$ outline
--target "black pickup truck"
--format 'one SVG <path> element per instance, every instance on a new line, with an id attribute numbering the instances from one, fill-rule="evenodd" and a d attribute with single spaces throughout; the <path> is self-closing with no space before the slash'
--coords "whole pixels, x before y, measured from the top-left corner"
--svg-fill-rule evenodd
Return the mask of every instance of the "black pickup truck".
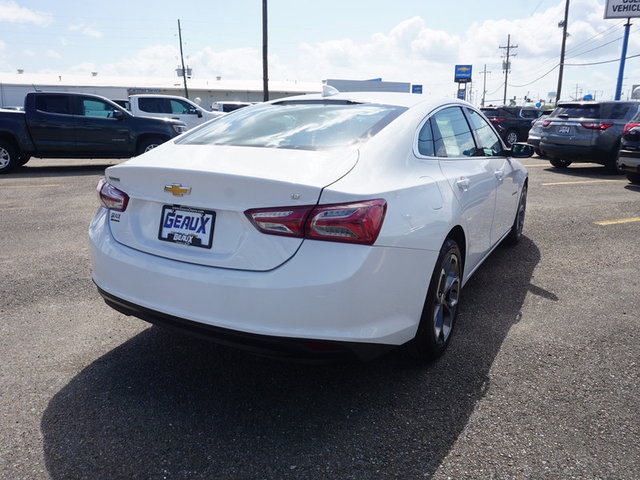
<path id="1" fill-rule="evenodd" d="M 145 152 L 186 130 L 185 123 L 176 120 L 135 116 L 106 98 L 89 94 L 35 92 L 26 94 L 24 111 L 0 110 L 0 173 L 5 173 L 26 163 L 32 156 L 40 158 L 128 158 Z"/>

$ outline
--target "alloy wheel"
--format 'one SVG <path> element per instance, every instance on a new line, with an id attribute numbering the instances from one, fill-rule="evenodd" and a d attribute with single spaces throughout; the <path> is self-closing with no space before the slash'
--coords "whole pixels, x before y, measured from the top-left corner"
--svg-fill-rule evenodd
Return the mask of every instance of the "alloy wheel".
<path id="1" fill-rule="evenodd" d="M 445 259 L 439 276 L 435 302 L 433 313 L 433 325 L 436 341 L 441 345 L 445 345 L 447 342 L 452 330 L 457 308 L 461 283 L 460 278 L 460 264 L 458 256 L 454 253 L 450 252 Z"/>

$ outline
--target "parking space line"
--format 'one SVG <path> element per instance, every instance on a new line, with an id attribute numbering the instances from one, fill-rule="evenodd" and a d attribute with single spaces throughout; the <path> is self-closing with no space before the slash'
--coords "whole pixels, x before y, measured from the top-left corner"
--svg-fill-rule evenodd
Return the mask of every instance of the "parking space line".
<path id="1" fill-rule="evenodd" d="M 60 185 L 58 184 L 43 184 L 39 185 L 8 185 L 4 186 L 0 185 L 0 189 L 5 188 L 40 188 L 57 187 Z"/>
<path id="2" fill-rule="evenodd" d="M 592 223 L 599 225 L 604 226 L 605 226 L 617 224 L 620 224 L 636 222 L 640 222 L 640 217 L 631 217 L 633 218 L 628 218 L 615 220 L 603 221 L 598 221 Z"/>
<path id="3" fill-rule="evenodd" d="M 601 179 L 597 180 L 588 180 L 578 181 L 558 182 L 546 183 L 542 183 L 543 186 L 564 185 L 583 184 L 601 183 L 610 182 L 627 182 L 627 180 L 609 179 Z"/>

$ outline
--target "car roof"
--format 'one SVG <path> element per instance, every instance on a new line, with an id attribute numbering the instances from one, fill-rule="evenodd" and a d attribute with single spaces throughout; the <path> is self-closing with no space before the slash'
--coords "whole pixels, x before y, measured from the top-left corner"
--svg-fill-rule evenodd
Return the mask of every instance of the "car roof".
<path id="1" fill-rule="evenodd" d="M 425 97 L 419 94 L 387 92 L 342 92 L 331 95 L 312 94 L 290 97 L 282 97 L 269 103 L 273 103 L 306 100 L 313 101 L 323 100 L 326 101 L 349 101 L 357 103 L 374 103 L 399 106 L 410 108 L 419 105 L 437 107 L 444 104 L 458 104 L 468 106 L 472 106 L 468 103 L 460 100 L 449 98 L 440 98 L 434 99 L 430 97 Z"/>

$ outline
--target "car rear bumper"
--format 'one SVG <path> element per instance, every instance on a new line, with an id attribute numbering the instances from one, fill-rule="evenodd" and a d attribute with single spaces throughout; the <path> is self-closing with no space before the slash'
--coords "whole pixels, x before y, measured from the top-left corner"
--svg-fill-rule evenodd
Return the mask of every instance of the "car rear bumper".
<path id="1" fill-rule="evenodd" d="M 552 158 L 560 158 L 572 161 L 584 161 L 603 164 L 612 159 L 612 151 L 601 149 L 595 146 L 566 145 L 550 143 L 541 140 L 539 144 L 539 149 L 546 155 Z"/>
<path id="2" fill-rule="evenodd" d="M 254 340 L 243 343 L 243 339 L 260 338 L 259 344 L 283 344 L 282 339 L 289 339 L 289 343 L 298 344 L 302 341 L 321 341 L 348 345 L 348 350 L 357 351 L 350 343 L 396 346 L 407 342 L 415 336 L 428 285 L 439 252 L 425 250 L 340 244 L 305 240 L 296 255 L 278 268 L 265 272 L 242 271 L 190 264 L 147 254 L 120 244 L 112 237 L 104 209 L 100 209 L 91 224 L 89 232 L 93 265 L 93 280 L 109 304 L 118 310 L 154 323 L 166 324 L 236 345 L 247 343 L 250 350 Z"/>
<path id="3" fill-rule="evenodd" d="M 619 155 L 617 162 L 618 166 L 626 172 L 636 173 L 640 173 L 640 151 L 636 150 L 636 151 L 621 149 Z"/>

